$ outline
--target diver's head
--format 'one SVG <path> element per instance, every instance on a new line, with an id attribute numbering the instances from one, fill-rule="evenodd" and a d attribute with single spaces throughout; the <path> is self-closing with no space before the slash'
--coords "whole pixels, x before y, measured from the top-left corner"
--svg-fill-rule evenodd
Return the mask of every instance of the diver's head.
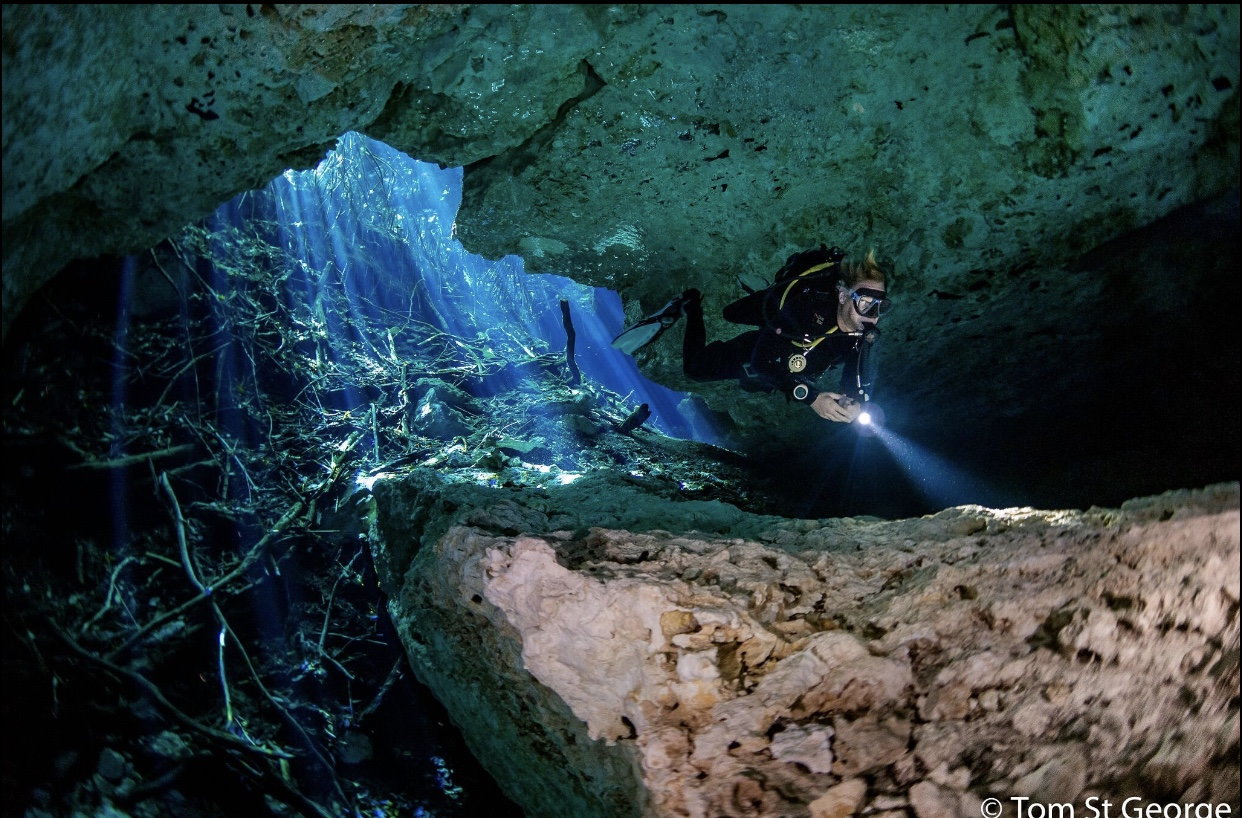
<path id="1" fill-rule="evenodd" d="M 877 323 L 879 319 L 890 307 L 892 302 L 887 296 L 885 273 L 875 258 L 875 252 L 872 248 L 862 262 L 848 265 L 844 268 L 842 280 L 838 287 L 837 323 L 840 330 L 847 332 L 859 332 Z"/>

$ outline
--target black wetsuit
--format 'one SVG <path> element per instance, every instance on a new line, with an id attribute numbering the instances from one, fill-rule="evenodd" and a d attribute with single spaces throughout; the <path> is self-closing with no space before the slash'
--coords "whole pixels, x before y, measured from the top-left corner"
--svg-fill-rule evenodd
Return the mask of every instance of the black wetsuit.
<path id="1" fill-rule="evenodd" d="M 724 309 L 724 317 L 733 323 L 758 325 L 759 329 L 746 332 L 728 341 L 707 342 L 700 303 L 686 305 L 687 324 L 683 344 L 684 370 L 688 378 L 699 381 L 735 379 L 747 390 L 784 393 L 788 398 L 810 404 L 823 391 L 837 391 L 858 399 L 857 366 L 862 335 L 843 333 L 836 328 L 837 293 L 835 276 L 830 275 L 783 282 L 735 301 Z M 828 371 L 844 363 L 840 386 L 835 390 L 821 385 Z"/>

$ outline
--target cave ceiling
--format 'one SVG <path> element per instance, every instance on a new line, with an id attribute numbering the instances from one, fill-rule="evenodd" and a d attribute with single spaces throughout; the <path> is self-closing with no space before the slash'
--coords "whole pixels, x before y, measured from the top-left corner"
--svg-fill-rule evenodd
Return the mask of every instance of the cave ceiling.
<path id="1" fill-rule="evenodd" d="M 740 294 L 738 275 L 771 272 L 793 251 L 825 241 L 858 256 L 875 247 L 900 306 L 886 323 L 880 377 L 894 414 L 917 428 L 979 413 L 997 424 L 1074 404 L 1122 381 L 1164 381 L 1178 364 L 1139 370 L 1168 345 L 1160 327 L 1190 323 L 1162 298 L 1171 289 L 1211 292 L 1206 309 L 1237 298 L 1236 256 L 1218 248 L 1237 220 L 1239 23 L 1237 5 L 205 5 L 5 5 L 4 10 L 4 326 L 6 335 L 30 295 L 72 260 L 139 252 L 289 168 L 312 168 L 345 131 L 359 131 L 426 161 L 466 168 L 458 234 L 467 249 L 490 258 L 520 254 L 529 272 L 551 272 L 620 291 L 633 318 L 691 286 L 704 290 L 711 335 L 729 333 L 717 310 Z M 756 436 L 806 433 L 811 413 L 709 384 L 696 391 Z M 1212 332 L 1215 360 L 1200 377 L 1224 390 L 1227 425 L 1237 419 L 1237 360 L 1236 315 L 1231 308 Z M 667 385 L 686 389 L 672 339 L 639 353 L 645 372 Z"/>

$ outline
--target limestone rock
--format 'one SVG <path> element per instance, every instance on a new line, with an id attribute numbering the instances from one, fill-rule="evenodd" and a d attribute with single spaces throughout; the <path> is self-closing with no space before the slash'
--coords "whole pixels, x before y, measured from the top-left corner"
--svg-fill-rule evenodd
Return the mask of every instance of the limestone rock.
<path id="1" fill-rule="evenodd" d="M 862 802 L 866 791 L 866 783 L 859 779 L 848 779 L 828 789 L 823 795 L 811 802 L 808 806 L 810 818 L 846 818 L 855 814 Z"/>
<path id="2" fill-rule="evenodd" d="M 663 531 L 541 529 L 532 515 L 520 533 L 503 533 L 446 510 L 421 543 L 377 545 L 417 550 L 403 573 L 380 578 L 395 589 L 391 605 L 415 670 L 445 703 L 481 760 L 530 813 L 549 816 L 828 816 L 909 804 L 919 818 L 954 815 L 993 794 L 1077 799 L 1083 792 L 1135 787 L 1149 796 L 1184 790 L 1194 781 L 1225 782 L 1238 738 L 1238 486 L 1233 484 L 1136 501 L 1123 508 L 1071 512 L 971 508 L 981 524 L 963 532 L 961 508 L 915 520 L 869 522 L 754 520 L 750 536 L 706 535 L 686 527 Z M 397 493 L 377 490 L 380 523 Z M 1216 782 L 1210 798 L 1237 801 Z M 671 502 L 650 497 L 651 509 Z"/>

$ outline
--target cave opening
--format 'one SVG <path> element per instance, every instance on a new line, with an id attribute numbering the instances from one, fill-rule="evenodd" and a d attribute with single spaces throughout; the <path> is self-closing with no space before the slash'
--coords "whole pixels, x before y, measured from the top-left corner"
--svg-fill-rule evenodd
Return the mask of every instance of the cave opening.
<path id="1" fill-rule="evenodd" d="M 462 171 L 417 162 L 379 142 L 350 132 L 315 170 L 285 173 L 262 189 L 241 194 L 145 254 L 77 261 L 49 282 L 17 319 L 6 341 L 5 536 L 11 543 L 55 542 L 55 547 L 14 552 L 6 562 L 6 604 L 19 628 L 6 630 L 6 654 L 24 658 L 5 666 L 6 723 L 26 734 L 63 737 L 5 757 L 6 809 L 15 813 L 163 801 L 185 813 L 368 809 L 377 814 L 521 814 L 478 764 L 440 703 L 410 673 L 367 547 L 365 492 L 376 479 L 409 468 L 438 470 L 448 482 L 534 490 L 570 485 L 586 474 L 607 470 L 671 496 L 771 513 L 797 514 L 779 485 L 750 488 L 746 458 L 720 445 L 712 417 L 694 398 L 651 382 L 610 343 L 625 321 L 618 294 L 547 274 L 528 275 L 514 256 L 492 262 L 465 252 L 453 234 Z"/>

